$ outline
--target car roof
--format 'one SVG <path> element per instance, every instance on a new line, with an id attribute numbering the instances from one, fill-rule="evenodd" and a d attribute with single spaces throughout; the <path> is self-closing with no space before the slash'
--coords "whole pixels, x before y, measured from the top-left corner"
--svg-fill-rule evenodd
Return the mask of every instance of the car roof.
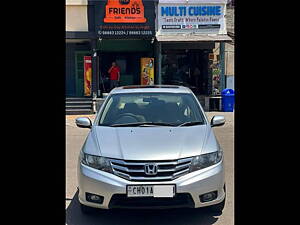
<path id="1" fill-rule="evenodd" d="M 119 87 L 113 89 L 110 94 L 130 93 L 142 93 L 140 92 L 149 93 L 192 93 L 192 91 L 188 88 L 183 86 L 171 85 L 131 85 L 127 86 L 123 86 Z"/>

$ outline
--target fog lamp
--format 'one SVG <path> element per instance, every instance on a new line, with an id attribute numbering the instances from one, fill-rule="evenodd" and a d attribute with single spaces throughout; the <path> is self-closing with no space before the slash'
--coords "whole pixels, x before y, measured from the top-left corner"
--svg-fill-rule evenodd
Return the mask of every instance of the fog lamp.
<path id="1" fill-rule="evenodd" d="M 90 202 L 102 204 L 103 202 L 104 197 L 103 196 L 95 195 L 97 194 L 86 193 L 86 200 Z"/>
<path id="2" fill-rule="evenodd" d="M 211 192 L 204 194 L 200 196 L 200 201 L 202 202 L 206 202 L 211 201 L 217 198 L 217 191 L 212 191 L 214 192 Z"/>

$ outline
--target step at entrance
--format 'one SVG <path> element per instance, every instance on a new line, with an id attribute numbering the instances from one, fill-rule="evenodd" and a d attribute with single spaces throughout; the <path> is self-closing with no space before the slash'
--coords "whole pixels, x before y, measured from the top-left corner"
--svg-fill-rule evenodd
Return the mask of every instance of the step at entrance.
<path id="1" fill-rule="evenodd" d="M 65 108 L 67 116 L 68 115 L 74 115 L 79 114 L 77 115 L 88 114 L 93 114 L 93 103 L 92 98 L 89 98 L 70 97 L 66 98 L 66 108 Z"/>

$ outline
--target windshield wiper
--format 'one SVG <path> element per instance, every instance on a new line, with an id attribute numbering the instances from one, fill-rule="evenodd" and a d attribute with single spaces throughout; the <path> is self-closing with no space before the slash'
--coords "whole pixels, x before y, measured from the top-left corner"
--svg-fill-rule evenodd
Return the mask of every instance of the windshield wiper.
<path id="1" fill-rule="evenodd" d="M 184 126 L 188 126 L 201 125 L 203 124 L 203 122 L 197 121 L 191 121 L 189 122 L 185 122 L 181 124 L 178 125 L 178 127 Z"/>
<path id="2" fill-rule="evenodd" d="M 140 122 L 136 123 L 131 123 L 119 124 L 115 124 L 109 125 L 112 127 L 134 127 L 147 125 L 154 126 L 175 126 L 174 124 L 159 122 Z"/>

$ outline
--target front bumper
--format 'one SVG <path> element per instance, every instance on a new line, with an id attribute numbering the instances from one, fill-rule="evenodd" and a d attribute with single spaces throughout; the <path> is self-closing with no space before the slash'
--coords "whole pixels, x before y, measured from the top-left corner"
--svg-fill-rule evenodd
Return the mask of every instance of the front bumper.
<path id="1" fill-rule="evenodd" d="M 117 196 L 121 196 L 121 199 L 126 199 L 126 185 L 151 184 L 176 184 L 176 197 L 180 198 L 180 196 L 187 195 L 191 197 L 192 203 L 188 207 L 193 207 L 197 208 L 217 204 L 223 201 L 225 197 L 224 184 L 224 173 L 223 158 L 222 161 L 217 164 L 207 168 L 187 174 L 172 181 L 154 182 L 145 182 L 129 181 L 115 175 L 88 167 L 82 164 L 78 168 L 78 175 L 79 199 L 80 203 L 91 207 L 107 209 L 112 208 L 112 203 Z M 86 200 L 86 192 L 102 196 L 104 197 L 103 203 L 101 204 L 90 202 Z M 199 196 L 212 191 L 217 191 L 218 195 L 216 199 L 208 202 L 201 202 Z M 179 203 L 176 205 L 175 197 L 174 199 L 175 205 L 166 206 L 169 208 L 185 207 Z M 151 206 L 151 208 L 167 208 L 165 206 L 161 206 L 156 202 L 155 207 Z M 139 205 L 138 208 L 144 208 Z M 147 201 L 147 197 L 143 201 Z M 146 203 L 144 207 L 148 207 Z"/>

